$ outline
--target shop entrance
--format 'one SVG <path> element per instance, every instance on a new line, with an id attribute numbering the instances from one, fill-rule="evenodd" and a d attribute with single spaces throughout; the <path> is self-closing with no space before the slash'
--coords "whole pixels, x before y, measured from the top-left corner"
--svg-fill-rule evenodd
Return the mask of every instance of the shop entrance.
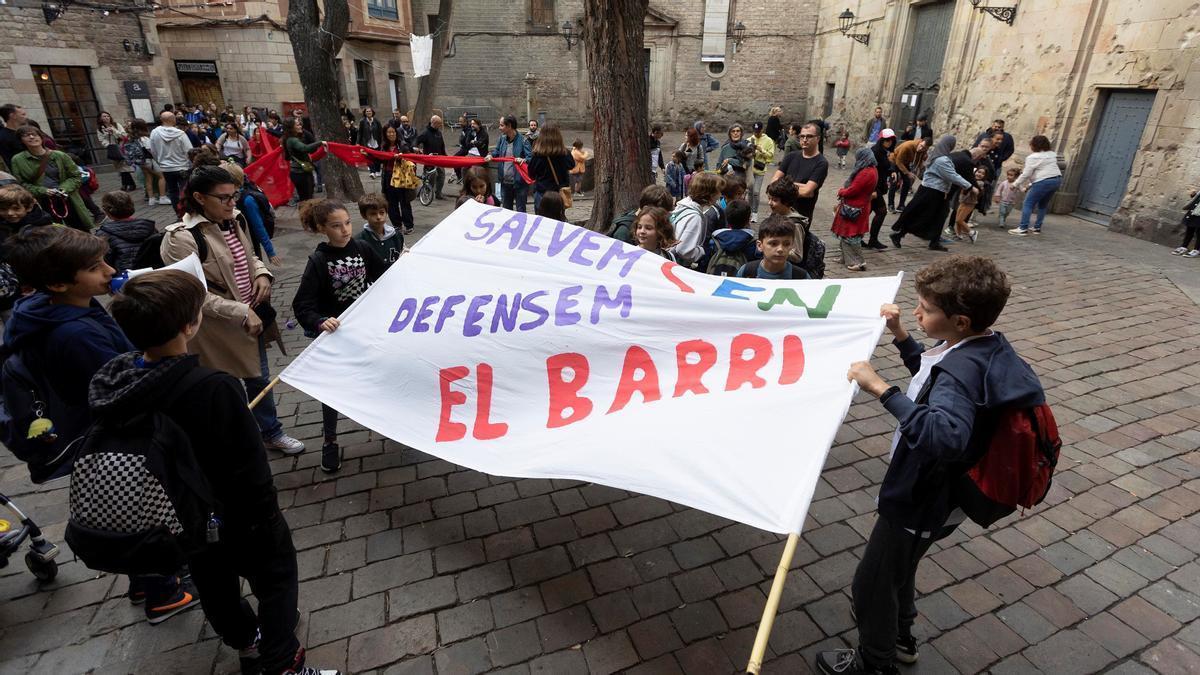
<path id="1" fill-rule="evenodd" d="M 210 102 L 215 103 L 219 111 L 224 109 L 225 102 L 215 61 L 178 61 L 174 64 L 184 98 L 183 104 L 198 104 L 207 107 Z"/>

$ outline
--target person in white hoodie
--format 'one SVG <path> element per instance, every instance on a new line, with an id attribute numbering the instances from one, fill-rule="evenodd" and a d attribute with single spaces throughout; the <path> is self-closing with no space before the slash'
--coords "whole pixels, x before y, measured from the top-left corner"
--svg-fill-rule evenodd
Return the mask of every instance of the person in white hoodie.
<path id="1" fill-rule="evenodd" d="M 690 267 L 704 255 L 704 245 L 708 237 L 703 214 L 721 195 L 723 179 L 715 173 L 699 173 L 690 183 L 687 196 L 679 200 L 670 216 L 678 242 L 668 250 L 678 259 L 679 263 Z"/>
<path id="2" fill-rule="evenodd" d="M 187 152 L 193 147 L 186 133 L 177 127 L 175 113 L 163 112 L 160 116 L 160 126 L 155 128 L 150 135 L 150 151 L 165 178 L 168 196 L 172 207 L 179 202 L 181 190 L 186 178 L 187 172 L 191 167 Z"/>

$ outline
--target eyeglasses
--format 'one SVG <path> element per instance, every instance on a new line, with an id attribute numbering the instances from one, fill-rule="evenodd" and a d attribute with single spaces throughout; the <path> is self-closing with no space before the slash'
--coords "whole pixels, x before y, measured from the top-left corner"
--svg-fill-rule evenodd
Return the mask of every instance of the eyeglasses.
<path id="1" fill-rule="evenodd" d="M 206 196 L 214 198 L 225 204 L 232 204 L 235 200 L 237 196 L 236 193 L 222 195 L 222 194 L 205 193 Z"/>
<path id="2" fill-rule="evenodd" d="M 816 135 L 808 134 L 801 134 L 797 136 L 800 139 L 810 139 L 817 138 L 817 136 Z"/>

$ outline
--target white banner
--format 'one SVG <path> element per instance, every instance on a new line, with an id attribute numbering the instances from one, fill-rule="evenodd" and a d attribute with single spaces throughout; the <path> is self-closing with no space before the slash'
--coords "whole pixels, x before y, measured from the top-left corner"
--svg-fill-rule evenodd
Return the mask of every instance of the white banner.
<path id="1" fill-rule="evenodd" d="M 799 532 L 827 453 L 855 392 L 845 375 L 851 362 L 870 358 L 883 328 L 878 308 L 895 297 L 901 277 L 791 282 L 719 277 L 689 271 L 648 252 L 573 225 L 468 201 L 423 238 L 341 317 L 341 328 L 314 341 L 281 375 L 283 380 L 367 427 L 405 445 L 486 473 L 505 476 L 578 479 L 657 496 L 774 532 Z"/>

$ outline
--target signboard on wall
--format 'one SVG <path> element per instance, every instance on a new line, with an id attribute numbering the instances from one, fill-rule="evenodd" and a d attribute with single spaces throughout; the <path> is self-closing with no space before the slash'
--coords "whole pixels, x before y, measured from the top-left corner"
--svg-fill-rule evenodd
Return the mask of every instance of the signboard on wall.
<path id="1" fill-rule="evenodd" d="M 148 84 L 144 81 L 125 81 L 123 84 L 125 92 L 130 104 L 134 117 L 148 122 L 155 120 Z"/>
<path id="2" fill-rule="evenodd" d="M 206 75 L 217 76 L 217 68 L 215 62 L 211 61 L 177 61 L 175 63 L 175 67 L 177 74 L 186 75 Z"/>

